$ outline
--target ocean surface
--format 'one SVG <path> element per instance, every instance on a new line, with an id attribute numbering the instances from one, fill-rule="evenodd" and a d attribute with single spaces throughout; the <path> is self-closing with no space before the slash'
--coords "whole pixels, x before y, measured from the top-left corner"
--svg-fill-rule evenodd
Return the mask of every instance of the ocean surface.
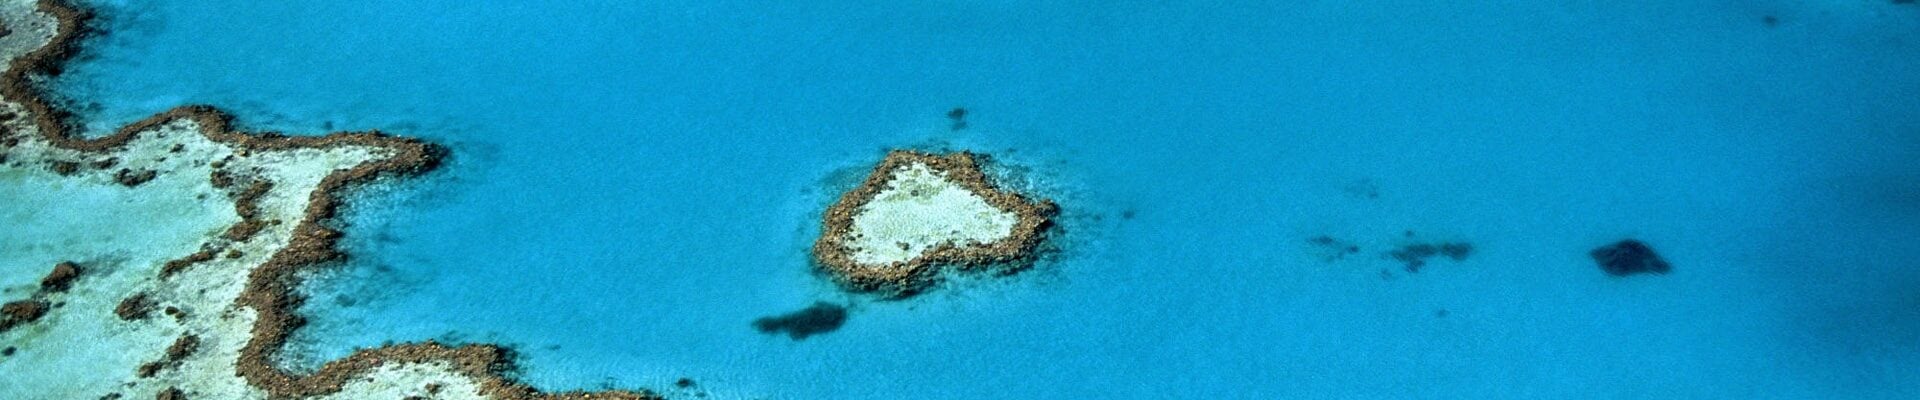
<path id="1" fill-rule="evenodd" d="M 217 105 L 237 115 L 241 127 L 299 134 L 375 129 L 445 144 L 453 156 L 437 173 L 360 189 L 342 222 L 353 261 L 317 275 L 288 363 L 310 367 L 363 347 L 417 340 L 507 344 L 520 355 L 516 376 L 542 389 L 650 388 L 678 398 L 877 399 L 1039 398 L 1920 398 L 1920 44 L 1920 6 L 1883 0 L 1335 2 L 693 1 L 502 2 L 459 0 L 357 3 L 311 0 L 94 1 L 101 33 L 51 86 L 100 132 L 185 102 Z M 923 296 L 893 301 L 842 292 L 809 264 L 822 210 L 892 148 L 982 151 L 1006 185 L 1059 203 L 1064 211 L 1043 261 L 1012 276 L 962 274 Z M 800 340 L 755 331 L 752 321 L 805 308 L 820 301 L 850 308 L 844 327 Z M 1628 237 L 1646 242 L 1674 265 L 1667 275 L 1608 276 L 1587 252 Z M 1415 271 L 1390 253 L 1417 243 L 1470 243 L 1465 259 L 1432 258 Z M 946 112 L 966 107 L 968 128 L 953 131 Z"/>

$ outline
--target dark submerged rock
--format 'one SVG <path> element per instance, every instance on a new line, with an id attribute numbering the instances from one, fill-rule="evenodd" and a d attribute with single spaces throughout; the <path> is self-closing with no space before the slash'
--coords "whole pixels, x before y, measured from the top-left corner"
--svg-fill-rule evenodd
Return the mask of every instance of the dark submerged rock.
<path id="1" fill-rule="evenodd" d="M 217 161 L 211 166 L 215 168 L 210 174 L 210 183 L 213 187 L 222 189 L 230 187 L 234 185 L 236 179 L 233 175 L 222 168 L 224 162 Z"/>
<path id="2" fill-rule="evenodd" d="M 116 316 L 123 320 L 131 321 L 145 318 L 154 306 L 153 302 L 149 299 L 147 293 L 137 293 L 126 298 L 116 306 L 115 311 Z"/>
<path id="3" fill-rule="evenodd" d="M 794 340 L 803 340 L 810 336 L 834 331 L 841 327 L 847 319 L 847 310 L 844 306 L 823 302 L 818 302 L 807 308 L 783 315 L 759 318 L 753 322 L 753 327 L 761 333 L 772 335 L 784 333 Z"/>
<path id="4" fill-rule="evenodd" d="M 1308 239 L 1307 242 L 1319 249 L 1318 253 L 1325 262 L 1332 262 L 1340 260 L 1349 255 L 1360 253 L 1361 249 L 1355 244 L 1326 235 L 1320 235 Z"/>
<path id="5" fill-rule="evenodd" d="M 50 292 L 63 292 L 70 288 L 72 281 L 80 275 L 81 269 L 78 265 L 72 262 L 61 262 L 55 266 L 53 270 L 41 280 L 40 286 L 42 290 Z"/>
<path id="6" fill-rule="evenodd" d="M 139 378 L 150 378 L 158 374 L 161 370 L 165 368 L 166 364 L 157 361 L 155 362 L 147 362 L 137 367 L 135 376 Z"/>
<path id="7" fill-rule="evenodd" d="M 122 168 L 115 175 L 115 180 L 122 185 L 129 187 L 135 187 L 152 180 L 157 176 L 157 172 L 152 170 L 134 170 Z"/>
<path id="8" fill-rule="evenodd" d="M 182 335 L 172 344 L 167 348 L 164 356 L 166 360 L 173 362 L 177 362 L 190 356 L 198 350 L 199 341 L 196 335 Z"/>
<path id="9" fill-rule="evenodd" d="M 1387 253 L 1390 257 L 1405 264 L 1406 270 L 1411 273 L 1417 273 L 1426 263 L 1427 259 L 1437 256 L 1444 256 L 1454 261 L 1462 261 L 1472 254 L 1473 248 L 1471 244 L 1462 242 L 1458 243 L 1421 243 L 1406 245 Z"/>
<path id="10" fill-rule="evenodd" d="M 177 367 L 185 358 L 190 356 L 198 350 L 199 342 L 197 336 L 189 334 L 179 337 L 173 344 L 169 346 L 161 359 L 141 365 L 136 371 L 136 375 L 141 378 L 149 378 L 166 369 Z"/>
<path id="11" fill-rule="evenodd" d="M 0 331 L 5 331 L 19 325 L 33 322 L 44 316 L 50 308 L 50 304 L 42 300 L 21 300 L 0 305 Z"/>
<path id="12" fill-rule="evenodd" d="M 160 277 L 165 279 L 184 270 L 188 267 L 194 264 L 211 260 L 215 258 L 214 252 L 209 249 L 204 249 L 180 259 L 171 260 L 162 265 Z M 234 228 L 230 228 L 227 234 L 231 235 L 235 229 L 244 224 L 248 220 L 243 220 L 241 224 L 236 224 Z"/>
<path id="13" fill-rule="evenodd" d="M 1628 239 L 1594 249 L 1588 253 L 1602 269 L 1610 275 L 1618 277 L 1642 273 L 1665 274 L 1671 270 L 1671 266 L 1648 246 L 1642 242 L 1632 239 Z"/>
<path id="14" fill-rule="evenodd" d="M 967 129 L 967 124 L 965 118 L 969 111 L 963 107 L 956 107 L 948 112 L 946 115 L 952 121 L 951 130 L 956 131 Z"/>
<path id="15" fill-rule="evenodd" d="M 80 164 L 76 162 L 66 161 L 54 161 L 49 164 L 50 169 L 57 174 L 64 176 L 69 176 L 77 173 L 80 166 Z"/>
<path id="16" fill-rule="evenodd" d="M 1467 243 L 1445 243 L 1440 245 L 1439 250 L 1441 254 L 1455 261 L 1463 261 L 1470 255 L 1473 250 L 1472 245 Z"/>
<path id="17" fill-rule="evenodd" d="M 239 242 L 248 240 L 261 231 L 267 226 L 266 222 L 255 219 L 245 219 L 231 226 L 222 236 L 222 237 L 232 241 Z"/>

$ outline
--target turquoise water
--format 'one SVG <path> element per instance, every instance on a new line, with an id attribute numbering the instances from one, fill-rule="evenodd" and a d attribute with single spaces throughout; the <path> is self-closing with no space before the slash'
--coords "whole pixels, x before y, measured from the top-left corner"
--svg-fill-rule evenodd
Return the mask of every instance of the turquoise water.
<path id="1" fill-rule="evenodd" d="M 308 365 L 389 341 L 503 342 L 522 354 L 520 377 L 545 390 L 637 386 L 721 398 L 1730 398 L 1916 398 L 1920 386 L 1920 108 L 1920 7 L 1881 1 L 1695 1 L 1656 5 L 1573 2 L 1304 4 L 1092 2 L 808 2 L 785 5 L 595 1 L 525 4 L 432 0 L 368 7 L 318 1 L 101 2 L 105 32 L 54 86 L 102 129 L 187 101 L 228 107 L 245 126 L 309 134 L 338 129 L 381 129 L 450 145 L 450 165 L 427 178 L 365 190 L 345 221 L 355 261 L 310 286 L 312 323 L 290 353 Z M 1065 208 L 1056 253 L 1031 270 L 1008 277 L 964 276 L 923 297 L 893 302 L 842 293 L 807 265 L 820 211 L 893 147 L 973 150 L 994 154 L 1001 175 Z M 1672 274 L 1611 278 L 1592 263 L 1587 250 L 1627 237 L 1646 241 L 1675 265 Z M 752 320 L 805 308 L 819 300 L 851 306 L 845 327 L 801 340 L 754 331 Z M 1464 261 L 1435 259 L 1415 274 L 1386 255 L 1403 244 L 1465 241 L 1475 249 Z M 949 132 L 946 110 L 968 107 L 970 129 Z M 1321 235 L 1361 248 L 1350 255 L 1311 242 Z"/>

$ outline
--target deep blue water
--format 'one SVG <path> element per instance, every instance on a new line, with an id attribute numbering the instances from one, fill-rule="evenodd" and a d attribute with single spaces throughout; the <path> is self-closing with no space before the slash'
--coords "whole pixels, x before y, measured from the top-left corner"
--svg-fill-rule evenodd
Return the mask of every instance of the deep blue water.
<path id="1" fill-rule="evenodd" d="M 1920 398 L 1920 117 L 1920 7 L 1876 1 L 1498 2 L 1297 2 L 808 2 L 780 5 L 721 2 L 489 2 L 434 0 L 365 6 L 326 1 L 137 1 L 101 3 L 106 31 L 55 85 L 102 128 L 189 101 L 226 107 L 246 126 L 302 133 L 375 128 L 450 145 L 451 164 L 427 178 L 367 189 L 345 221 L 355 261 L 313 284 L 312 320 L 292 353 L 310 363 L 390 341 L 504 342 L 523 353 L 521 377 L 543 389 L 646 387 L 725 398 L 1817 398 Z M 842 293 L 807 265 L 820 211 L 891 147 L 975 150 L 993 154 L 1004 175 L 1065 208 L 1055 256 L 1013 277 L 970 276 L 914 300 L 886 301 Z M 752 330 L 753 319 L 803 308 L 818 300 L 852 305 L 852 317 L 841 330 L 797 341 Z M 1644 239 L 1676 266 L 1672 274 L 1613 278 L 1599 271 L 1586 251 L 1622 238 Z M 1464 262 L 1436 259 L 1414 274 L 1384 254 L 1404 244 L 1467 241 L 1475 250 Z M 1343 257 L 1309 241 L 1323 234 L 1362 248 Z M 944 112 L 967 106 L 971 129 L 951 133 Z M 693 391 L 671 389 L 681 376 L 699 382 Z"/>

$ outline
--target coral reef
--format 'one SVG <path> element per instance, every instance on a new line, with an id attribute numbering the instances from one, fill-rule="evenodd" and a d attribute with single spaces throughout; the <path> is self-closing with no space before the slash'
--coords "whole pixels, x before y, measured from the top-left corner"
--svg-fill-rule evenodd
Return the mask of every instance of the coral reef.
<path id="1" fill-rule="evenodd" d="M 812 249 L 816 260 L 848 287 L 861 291 L 882 292 L 900 296 L 913 294 L 928 285 L 937 266 L 952 265 L 968 268 L 995 265 L 1012 265 L 1028 260 L 1057 212 L 1057 205 L 1047 200 L 1036 201 L 995 187 L 979 166 L 975 155 L 966 151 L 944 155 L 898 150 L 888 153 L 861 185 L 845 194 L 825 212 L 822 234 Z"/>

